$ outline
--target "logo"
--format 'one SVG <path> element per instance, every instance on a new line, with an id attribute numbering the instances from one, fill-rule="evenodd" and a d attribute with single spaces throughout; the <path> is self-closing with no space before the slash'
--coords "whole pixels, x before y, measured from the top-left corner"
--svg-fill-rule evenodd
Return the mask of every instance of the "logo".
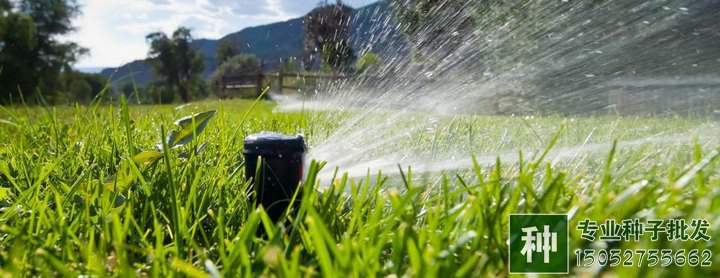
<path id="1" fill-rule="evenodd" d="M 509 268 L 511 274 L 532 273 L 547 273 L 564 274 L 569 273 L 569 247 L 568 222 L 567 215 L 563 214 L 511 214 L 509 224 L 509 237 L 510 241 L 509 256 Z"/>

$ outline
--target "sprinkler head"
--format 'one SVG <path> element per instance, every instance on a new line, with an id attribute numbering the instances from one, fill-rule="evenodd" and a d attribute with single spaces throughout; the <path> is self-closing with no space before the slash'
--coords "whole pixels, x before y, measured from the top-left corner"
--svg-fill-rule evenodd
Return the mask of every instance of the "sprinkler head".
<path id="1" fill-rule="evenodd" d="M 252 180 L 258 204 L 262 205 L 270 217 L 275 222 L 279 220 L 287 209 L 296 191 L 298 191 L 293 210 L 299 206 L 302 195 L 301 187 L 297 187 L 302 179 L 304 154 L 306 146 L 302 135 L 291 136 L 269 132 L 263 132 L 247 136 L 244 141 L 244 150 L 246 177 Z M 262 164 L 258 166 L 258 160 Z"/>

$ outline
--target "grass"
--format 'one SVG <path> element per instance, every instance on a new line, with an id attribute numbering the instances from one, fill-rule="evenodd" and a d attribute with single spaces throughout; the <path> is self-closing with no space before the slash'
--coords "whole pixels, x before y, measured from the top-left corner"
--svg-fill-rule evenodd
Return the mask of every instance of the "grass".
<path id="1" fill-rule="evenodd" d="M 595 242 L 595 248 L 709 249 L 720 253 L 716 239 L 720 234 L 720 170 L 717 141 L 693 144 L 658 144 L 635 148 L 611 148 L 601 153 L 602 159 L 578 161 L 582 165 L 552 164 L 538 156 L 524 157 L 520 161 L 474 166 L 457 173 L 448 172 L 433 179 L 420 179 L 411 167 L 403 167 L 401 178 L 378 175 L 350 179 L 339 174 L 333 183 L 320 184 L 315 176 L 324 163 L 311 163 L 299 212 L 280 224 L 272 223 L 261 208 L 254 208 L 249 182 L 245 180 L 241 151 L 244 136 L 264 129 L 291 134 L 303 130 L 312 144 L 320 142 L 338 128 L 338 116 L 328 113 L 272 113 L 273 104 L 262 102 L 244 119 L 251 102 L 235 100 L 198 102 L 182 106 L 145 106 L 5 107 L 0 110 L 0 272 L 5 276 L 192 276 L 357 276 L 507 276 L 507 223 L 510 212 L 570 213 L 570 228 L 583 219 L 661 218 L 708 219 L 711 242 L 650 240 L 607 245 Z M 499 150 L 497 138 L 506 137 L 504 149 L 550 146 L 552 134 L 559 134 L 554 148 L 590 141 L 607 143 L 661 133 L 680 134 L 689 142 L 693 128 L 707 126 L 707 121 L 676 118 L 574 118 L 468 117 L 439 125 L 442 131 L 432 135 L 417 133 L 408 148 L 449 145 L 453 137 L 468 136 L 468 155 Z M 218 111 L 205 130 L 190 142 L 175 149 L 165 147 L 157 160 L 136 160 L 138 152 L 155 150 L 177 118 L 209 110 Z M 720 262 L 714 256 L 711 267 L 652 267 L 572 268 L 575 275 L 612 273 L 621 276 L 720 276 Z M 575 263 L 572 249 L 591 247 L 571 228 L 571 267 Z M 124 188 L 116 185 L 123 177 L 133 177 Z M 256 230 L 262 225 L 268 236 L 258 237 Z M 561 122 L 565 122 L 565 132 L 557 133 Z"/>

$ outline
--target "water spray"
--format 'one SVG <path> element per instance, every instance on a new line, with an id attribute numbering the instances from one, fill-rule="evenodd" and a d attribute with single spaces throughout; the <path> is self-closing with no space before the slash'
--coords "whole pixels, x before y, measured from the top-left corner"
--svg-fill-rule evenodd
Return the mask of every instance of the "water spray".
<path id="1" fill-rule="evenodd" d="M 293 204 L 293 208 L 299 207 L 302 194 L 302 189 L 298 186 L 303 174 L 303 163 L 306 146 L 302 135 L 291 136 L 275 133 L 263 132 L 247 136 L 244 141 L 244 151 L 246 176 L 253 181 L 253 185 L 256 195 L 258 205 L 262 205 L 273 221 L 278 221 L 288 208 L 293 196 L 297 196 Z"/>

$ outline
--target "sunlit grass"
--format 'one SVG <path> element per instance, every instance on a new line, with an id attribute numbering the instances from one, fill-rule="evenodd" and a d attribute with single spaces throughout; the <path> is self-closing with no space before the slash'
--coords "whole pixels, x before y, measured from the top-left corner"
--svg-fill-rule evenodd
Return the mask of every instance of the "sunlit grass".
<path id="1" fill-rule="evenodd" d="M 461 173 L 442 175 L 435 179 L 418 179 L 411 165 L 403 165 L 401 178 L 374 174 L 360 179 L 344 178 L 340 172 L 334 182 L 324 181 L 322 195 L 313 190 L 322 187 L 314 177 L 322 163 L 310 164 L 300 211 L 279 225 L 272 223 L 260 208 L 256 209 L 243 170 L 242 139 L 247 135 L 264 129 L 291 134 L 304 131 L 311 145 L 321 142 L 339 125 L 337 115 L 316 112 L 272 113 L 274 104 L 261 101 L 247 118 L 243 118 L 252 101 L 204 101 L 178 107 L 169 105 L 149 106 L 4 107 L 0 111 L 0 268 L 4 274 L 56 276 L 98 275 L 199 276 L 215 275 L 228 276 L 384 276 L 389 274 L 419 276 L 507 276 L 507 214 L 521 212 L 570 213 L 572 228 L 584 217 L 599 221 L 609 218 L 705 218 L 711 222 L 711 242 L 646 241 L 622 243 L 621 248 L 707 248 L 720 253 L 720 246 L 713 241 L 720 235 L 720 186 L 717 144 L 653 145 L 649 147 L 602 151 L 603 160 L 582 162 L 588 165 L 552 165 L 535 154 L 515 162 L 474 166 Z M 493 150 L 493 139 L 508 134 L 507 148 L 548 146 L 564 121 L 565 130 L 557 137 L 555 148 L 583 143 L 592 129 L 597 131 L 590 141 L 612 144 L 612 140 L 630 140 L 658 134 L 682 134 L 707 121 L 676 118 L 577 118 L 470 117 L 457 120 L 438 135 L 416 134 L 411 147 L 435 143 L 440 147 L 454 136 L 468 136 L 468 129 L 474 129 L 479 142 L 466 155 Z M 119 190 L 105 186 L 137 152 L 155 150 L 177 118 L 210 110 L 218 111 L 205 130 L 189 143 L 168 153 L 156 164 L 133 168 L 140 176 L 126 188 Z M 620 267 L 596 270 L 631 276 L 720 276 L 717 258 L 709 268 L 674 267 L 660 268 Z M 571 248 L 585 247 L 576 231 L 571 228 Z M 261 238 L 255 231 L 261 224 L 268 235 Z M 193 152 L 205 143 L 204 151 Z M 590 269 L 573 269 L 576 274 Z"/>

